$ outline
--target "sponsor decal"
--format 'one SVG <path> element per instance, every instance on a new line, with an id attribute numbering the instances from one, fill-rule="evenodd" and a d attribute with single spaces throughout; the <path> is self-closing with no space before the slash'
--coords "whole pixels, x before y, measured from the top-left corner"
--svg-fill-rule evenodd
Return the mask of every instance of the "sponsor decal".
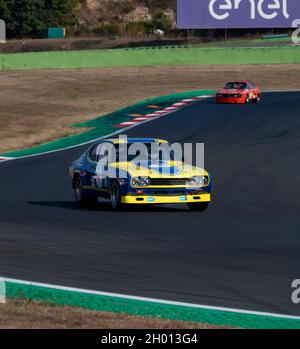
<path id="1" fill-rule="evenodd" d="M 166 163 L 157 163 L 155 164 L 151 164 L 149 165 L 149 169 L 154 172 L 161 174 L 180 174 L 182 169 L 174 166 L 170 166 Z"/>
<path id="2" fill-rule="evenodd" d="M 177 26 L 182 29 L 203 28 L 274 28 L 279 27 L 286 28 L 295 27 L 295 23 L 296 15 L 300 13 L 300 0 L 177 0 Z"/>
<path id="3" fill-rule="evenodd" d="M 297 19 L 293 21 L 293 27 L 294 27 L 298 28 L 293 32 L 292 37 L 292 42 L 295 44 L 300 44 L 300 19 Z"/>

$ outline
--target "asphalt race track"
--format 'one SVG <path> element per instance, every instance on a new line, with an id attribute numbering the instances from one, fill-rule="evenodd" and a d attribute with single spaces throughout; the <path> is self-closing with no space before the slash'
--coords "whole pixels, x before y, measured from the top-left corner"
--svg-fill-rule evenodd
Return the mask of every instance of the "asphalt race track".
<path id="1" fill-rule="evenodd" d="M 131 209 L 118 213 L 112 212 L 108 204 L 100 202 L 97 208 L 80 210 L 75 204 L 67 171 L 71 161 L 77 158 L 86 147 L 81 147 L 48 155 L 2 163 L 0 167 L 1 193 L 0 198 L 0 236 L 1 242 L 0 275 L 24 280 L 193 303 L 296 315 L 300 315 L 300 306 L 291 303 L 291 281 L 300 277 L 300 93 L 266 93 L 261 105 L 216 105 L 213 100 L 206 100 L 189 106 L 177 112 L 130 130 L 127 136 L 154 137 L 183 142 L 206 142 L 206 168 L 212 173 L 214 184 L 212 205 L 206 213 L 191 212 L 184 206 L 165 206 Z"/>

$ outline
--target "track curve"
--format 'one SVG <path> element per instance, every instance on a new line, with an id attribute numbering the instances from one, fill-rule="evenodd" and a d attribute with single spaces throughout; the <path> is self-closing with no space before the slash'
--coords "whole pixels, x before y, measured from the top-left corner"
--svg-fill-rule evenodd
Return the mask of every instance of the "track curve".
<path id="1" fill-rule="evenodd" d="M 96 209 L 79 210 L 74 203 L 67 171 L 69 164 L 87 147 L 80 147 L 56 153 L 4 163 L 0 164 L 1 193 L 0 198 L 0 236 L 1 240 L 0 275 L 26 280 L 111 292 L 209 305 L 300 315 L 300 306 L 291 303 L 291 281 L 300 277 L 300 217 L 299 213 L 300 185 L 300 92 L 266 93 L 260 105 L 216 105 L 212 100 L 202 101 L 167 116 L 129 130 L 128 136 L 165 138 L 171 141 L 190 142 L 206 142 L 206 167 L 214 177 L 213 204 L 206 213 L 190 212 L 184 206 L 170 207 L 153 207 L 116 213 L 112 212 L 108 205 L 100 203 Z"/>

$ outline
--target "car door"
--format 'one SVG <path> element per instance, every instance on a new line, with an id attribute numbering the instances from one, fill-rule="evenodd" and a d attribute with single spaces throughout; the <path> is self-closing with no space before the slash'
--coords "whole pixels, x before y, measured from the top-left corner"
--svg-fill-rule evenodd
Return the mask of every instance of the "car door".
<path id="1" fill-rule="evenodd" d="M 89 189 L 96 189 L 95 180 L 97 169 L 97 149 L 99 145 L 100 144 L 95 144 L 89 149 L 87 153 L 85 170 L 86 172 L 86 178 L 87 186 L 91 188 Z"/>
<path id="2" fill-rule="evenodd" d="M 104 143 L 99 143 L 92 147 L 89 152 L 88 157 L 89 160 L 87 169 L 90 185 L 94 189 L 101 193 L 107 191 L 108 186 L 107 169 L 105 172 L 105 167 L 106 165 L 101 162 L 101 159 L 105 157 L 105 150 L 108 143 L 102 142 Z"/>

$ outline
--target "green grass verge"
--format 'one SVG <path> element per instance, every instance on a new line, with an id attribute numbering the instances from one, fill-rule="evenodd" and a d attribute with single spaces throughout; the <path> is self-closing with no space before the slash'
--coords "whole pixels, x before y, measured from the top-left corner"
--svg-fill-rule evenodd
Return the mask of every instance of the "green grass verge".
<path id="1" fill-rule="evenodd" d="M 192 97 L 214 93 L 215 91 L 201 90 L 199 91 L 195 91 L 173 94 L 144 100 L 136 104 L 116 111 L 81 124 L 75 124 L 74 127 L 86 127 L 90 129 L 87 132 L 59 139 L 49 143 L 26 149 L 7 153 L 0 155 L 7 157 L 20 157 L 44 153 L 78 145 L 103 137 L 118 131 L 119 129 L 114 126 L 118 124 L 127 121 L 134 119 L 130 114 L 141 114 L 143 115 L 155 111 L 155 109 L 149 109 L 148 105 L 156 105 L 159 109 L 167 107 L 174 103 L 186 98 L 192 98 Z"/>
<path id="2" fill-rule="evenodd" d="M 41 285 L 22 282 L 15 282 L 7 280 L 5 283 L 7 297 L 13 299 L 30 299 L 34 301 L 40 301 L 63 305 L 81 307 L 92 310 L 108 312 L 121 313 L 132 315 L 148 317 L 157 317 L 172 320 L 194 322 L 233 327 L 259 329 L 300 329 L 300 320 L 281 317 L 276 317 L 243 313 L 213 309 L 209 309 L 200 306 L 195 307 L 187 305 L 169 304 L 163 303 L 158 301 L 142 299 L 133 299 L 125 296 L 91 293 L 88 291 L 65 289 L 58 289 L 49 285 Z"/>
<path id="3" fill-rule="evenodd" d="M 197 47 L 199 48 L 204 47 L 217 48 L 234 47 L 238 45 L 245 46 L 250 46 L 255 48 L 258 44 L 268 44 L 267 48 L 278 45 L 276 44 L 286 44 L 288 45 L 292 43 L 292 41 L 291 37 L 278 37 L 274 36 L 267 39 L 262 38 L 252 39 L 237 39 L 221 40 L 212 42 L 197 44 L 193 45 L 193 47 Z"/>
<path id="4" fill-rule="evenodd" d="M 184 65 L 207 64 L 275 64 L 300 63 L 300 46 L 288 46 L 278 47 L 274 46 L 271 47 L 231 48 L 199 48 L 195 47 L 179 48 L 162 48 L 122 49 L 87 51 L 69 51 L 25 53 L 9 54 L 0 54 L 1 70 L 22 70 L 68 68 L 92 68 L 115 67 L 167 65 Z"/>

